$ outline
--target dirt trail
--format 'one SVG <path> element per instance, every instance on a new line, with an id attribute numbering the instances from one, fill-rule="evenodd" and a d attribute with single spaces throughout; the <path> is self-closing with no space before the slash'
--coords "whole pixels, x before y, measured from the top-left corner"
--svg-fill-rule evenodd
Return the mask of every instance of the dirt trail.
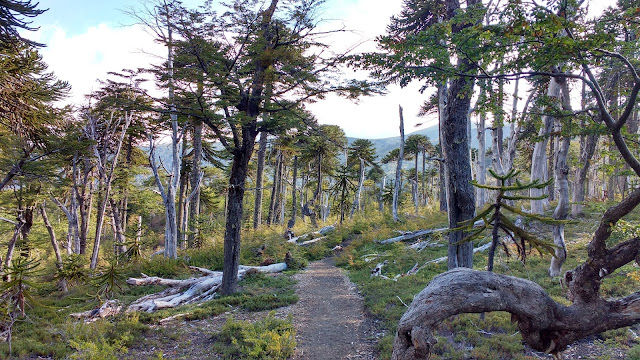
<path id="1" fill-rule="evenodd" d="M 333 260 L 329 258 L 309 264 L 307 268 L 293 277 L 297 280 L 296 291 L 300 299 L 296 304 L 274 310 L 277 318 L 285 318 L 291 313 L 297 332 L 297 346 L 293 360 L 329 360 L 358 359 L 367 360 L 376 359 L 375 350 L 376 332 L 371 319 L 365 315 L 363 301 L 352 284 L 341 269 L 336 268 L 333 264 Z M 229 316 L 233 315 L 235 320 L 257 321 L 267 316 L 268 311 L 256 312 L 235 311 L 210 318 L 185 322 L 178 319 L 154 326 L 155 331 L 146 334 L 145 341 L 134 345 L 121 359 L 133 360 L 154 358 L 161 351 L 165 359 L 220 359 L 217 355 L 211 353 L 212 335 L 220 330 Z"/>
<path id="2" fill-rule="evenodd" d="M 311 263 L 304 272 L 294 275 L 297 280 L 297 293 L 300 299 L 297 303 L 289 307 L 289 311 L 293 316 L 297 334 L 296 339 L 298 343 L 294 360 L 337 359 L 375 359 L 375 330 L 370 319 L 365 316 L 362 298 L 357 293 L 355 287 L 340 269 L 333 266 L 333 260 L 330 258 Z"/>

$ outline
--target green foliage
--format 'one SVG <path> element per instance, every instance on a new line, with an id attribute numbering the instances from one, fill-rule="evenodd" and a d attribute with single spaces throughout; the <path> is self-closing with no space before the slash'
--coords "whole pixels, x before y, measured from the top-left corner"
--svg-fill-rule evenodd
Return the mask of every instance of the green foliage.
<path id="1" fill-rule="evenodd" d="M 287 359 L 293 355 L 296 343 L 295 338 L 295 330 L 292 324 L 292 318 L 290 317 L 285 320 L 277 319 L 272 311 L 266 318 L 253 324 L 245 321 L 234 321 L 231 317 L 223 327 L 220 333 L 215 336 L 214 350 L 221 354 L 224 359 Z"/>
<path id="2" fill-rule="evenodd" d="M 85 259 L 82 255 L 76 254 L 71 254 L 64 258 L 62 263 L 62 267 L 57 270 L 56 276 L 57 280 L 66 281 L 68 286 L 71 286 L 85 283 L 88 279 L 88 275 L 87 271 L 85 267 L 86 263 Z"/>
<path id="3" fill-rule="evenodd" d="M 480 188 L 496 191 L 497 193 L 495 202 L 481 211 L 472 219 L 460 223 L 458 228 L 451 230 L 467 230 L 471 232 L 462 241 L 470 241 L 479 237 L 488 229 L 493 229 L 492 244 L 490 251 L 489 271 L 493 269 L 493 252 L 499 243 L 498 230 L 500 230 L 512 239 L 515 245 L 519 258 L 525 261 L 527 256 L 527 245 L 536 249 L 541 254 L 546 253 L 554 255 L 555 247 L 553 243 L 543 240 L 526 230 L 518 226 L 504 214 L 504 210 L 520 216 L 526 219 L 538 221 L 547 224 L 564 224 L 568 222 L 534 214 L 529 214 L 509 205 L 507 201 L 540 199 L 540 197 L 532 197 L 524 195 L 517 195 L 516 193 L 534 188 L 540 189 L 549 185 L 551 181 L 542 183 L 538 180 L 527 183 L 521 183 L 516 177 L 520 172 L 512 169 L 504 175 L 499 175 L 489 168 L 490 175 L 500 182 L 499 186 L 480 184 L 476 181 L 472 181 L 473 185 Z M 481 220 L 483 224 L 478 228 L 474 228 L 474 223 Z M 509 254 L 508 248 L 503 244 L 503 249 Z M 511 181 L 515 183 L 510 185 Z"/>
<path id="4" fill-rule="evenodd" d="M 117 290 L 123 292 L 122 285 L 127 277 L 122 270 L 123 269 L 118 268 L 115 263 L 112 263 L 100 270 L 99 274 L 96 277 L 92 279 L 92 284 L 97 290 L 96 296 L 100 299 L 102 298 L 111 299 Z"/>
<path id="5" fill-rule="evenodd" d="M 19 257 L 12 262 L 10 267 L 6 271 L 5 275 L 9 280 L 3 282 L 0 286 L 0 297 L 2 301 L 7 303 L 7 310 L 20 316 L 25 317 L 26 307 L 32 305 L 35 301 L 33 297 L 33 288 L 38 285 L 32 280 L 37 274 L 36 268 L 40 265 L 40 261 L 31 259 L 30 260 L 23 257 Z"/>

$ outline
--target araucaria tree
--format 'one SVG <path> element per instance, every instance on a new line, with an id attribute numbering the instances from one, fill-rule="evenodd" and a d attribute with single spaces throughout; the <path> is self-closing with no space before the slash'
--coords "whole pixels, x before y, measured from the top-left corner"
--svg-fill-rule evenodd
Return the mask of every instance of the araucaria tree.
<path id="1" fill-rule="evenodd" d="M 604 299 L 599 292 L 602 280 L 623 266 L 637 259 L 640 254 L 640 238 L 633 238 L 615 243 L 609 238 L 617 222 L 640 204 L 640 189 L 635 189 L 605 212 L 587 248 L 587 259 L 574 269 L 565 273 L 564 280 L 571 305 L 564 305 L 555 301 L 538 285 L 528 280 L 485 272 L 457 269 L 438 276 L 416 297 L 400 321 L 394 344 L 393 359 L 412 359 L 427 358 L 435 340 L 433 331 L 440 322 L 454 314 L 496 311 L 505 311 L 511 313 L 525 342 L 535 350 L 556 354 L 578 339 L 605 331 L 638 323 L 640 317 L 639 292 L 617 299 Z M 638 5 L 621 2 L 598 19 L 587 21 L 579 16 L 568 18 L 566 14 L 573 13 L 581 2 L 571 1 L 553 2 L 554 9 L 548 9 L 535 4 L 513 1 L 501 8 L 501 16 L 489 27 L 475 27 L 467 36 L 471 38 L 484 38 L 487 46 L 478 48 L 494 54 L 507 50 L 508 67 L 513 73 L 499 76 L 505 79 L 514 79 L 518 76 L 555 78 L 561 81 L 576 81 L 586 84 L 593 106 L 592 117 L 601 119 L 620 155 L 636 175 L 640 175 L 640 161 L 629 148 L 622 130 L 636 111 L 640 82 L 637 61 L 637 38 L 631 44 L 627 35 L 638 31 L 637 14 L 639 10 Z M 620 93 L 616 106 L 611 106 L 604 92 L 605 86 L 599 77 L 603 64 L 615 61 L 621 69 L 627 85 Z M 548 70 L 548 64 L 565 64 L 562 72 Z M 485 77 L 474 72 L 457 72 L 458 77 Z"/>
<path id="2" fill-rule="evenodd" d="M 210 9 L 174 11 L 175 16 L 170 22 L 174 31 L 174 39 L 167 44 L 174 47 L 176 54 L 174 71 L 176 111 L 203 122 L 221 144 L 231 155 L 231 166 L 227 191 L 228 201 L 224 240 L 224 265 L 221 292 L 227 294 L 236 291 L 246 176 L 258 133 L 278 133 L 282 126 L 277 117 L 263 115 L 288 112 L 298 116 L 298 124 L 291 124 L 289 131 L 307 127 L 308 120 L 298 109 L 304 102 L 329 92 L 356 95 L 366 90 L 361 82 L 351 81 L 344 84 L 330 85 L 325 76 L 336 71 L 339 58 L 325 58 L 322 50 L 325 46 L 318 40 L 312 15 L 319 2 L 315 0 L 295 3 L 273 0 L 265 4 L 259 1 L 236 1 L 221 15 Z"/>

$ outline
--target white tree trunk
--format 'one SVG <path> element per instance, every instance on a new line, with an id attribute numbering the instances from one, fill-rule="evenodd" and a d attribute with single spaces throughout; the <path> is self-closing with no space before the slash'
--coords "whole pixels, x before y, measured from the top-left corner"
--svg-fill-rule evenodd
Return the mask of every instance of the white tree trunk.
<path id="1" fill-rule="evenodd" d="M 170 288 L 161 292 L 145 296 L 135 301 L 128 307 L 127 312 L 142 311 L 150 312 L 156 310 L 188 304 L 201 302 L 209 300 L 214 297 L 222 281 L 222 272 L 199 268 L 192 267 L 193 270 L 203 272 L 206 276 L 179 280 L 145 276 L 144 273 L 142 278 L 128 278 L 127 283 L 133 286 L 156 285 L 168 286 Z M 268 273 L 283 272 L 287 267 L 286 263 L 278 263 L 266 266 L 246 266 L 240 265 L 238 269 L 238 279 L 242 278 L 249 270 L 254 271 Z"/>
<path id="2" fill-rule="evenodd" d="M 400 146 L 396 169 L 394 189 L 393 197 L 392 212 L 393 217 L 394 221 L 399 221 L 398 210 L 398 201 L 399 193 L 401 185 L 401 176 L 402 164 L 404 153 L 404 129 L 403 110 L 402 106 L 399 106 L 400 130 Z"/>
<path id="3" fill-rule="evenodd" d="M 539 131 L 538 136 L 542 139 L 535 144 L 532 160 L 531 171 L 531 181 L 539 180 L 542 183 L 548 180 L 547 155 L 547 147 L 554 120 L 553 116 L 545 115 L 543 118 L 543 126 Z M 556 78 L 551 78 L 548 86 L 547 95 L 549 98 L 556 99 L 560 98 L 561 85 Z M 549 206 L 549 202 L 546 198 L 541 200 L 531 200 L 531 213 L 536 214 L 543 214 L 545 208 Z M 544 189 L 531 189 L 529 194 L 533 197 L 538 197 L 544 195 Z"/>
<path id="4" fill-rule="evenodd" d="M 485 126 L 486 118 L 484 113 L 480 113 L 479 120 L 477 126 L 478 151 L 477 166 L 477 176 L 476 178 L 479 184 L 486 184 L 486 163 L 485 165 L 486 149 Z M 486 189 L 482 188 L 476 188 L 476 207 L 480 209 L 483 207 L 487 200 L 486 197 Z"/>
<path id="5" fill-rule="evenodd" d="M 569 168 L 567 164 L 567 159 L 571 138 L 570 136 L 564 136 L 560 144 L 556 147 L 557 151 L 554 167 L 554 178 L 555 188 L 558 193 L 558 202 L 552 218 L 558 220 L 566 220 L 569 213 L 569 185 L 568 178 Z M 564 233 L 564 224 L 560 225 L 554 225 L 552 229 L 555 247 L 555 255 L 552 257 L 549 272 L 550 276 L 554 277 L 560 275 L 562 265 L 567 257 Z M 562 88 L 563 110 L 571 111 L 569 88 L 565 79 L 561 84 Z M 561 132 L 562 128 L 560 122 L 556 120 L 556 132 Z"/>

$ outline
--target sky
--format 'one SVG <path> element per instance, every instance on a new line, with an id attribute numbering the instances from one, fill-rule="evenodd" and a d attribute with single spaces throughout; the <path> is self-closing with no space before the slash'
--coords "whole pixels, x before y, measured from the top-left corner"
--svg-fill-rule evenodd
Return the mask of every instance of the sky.
<path id="1" fill-rule="evenodd" d="M 147 67 L 150 62 L 159 62 L 162 56 L 166 56 L 166 50 L 138 25 L 130 25 L 135 22 L 124 10 L 140 7 L 140 0 L 40 0 L 40 9 L 50 9 L 35 19 L 32 25 L 39 26 L 39 31 L 24 34 L 29 38 L 43 43 L 47 46 L 41 50 L 44 60 L 59 79 L 68 81 L 73 88 L 68 101 L 73 104 L 86 104 L 85 95 L 98 88 L 97 79 L 107 79 L 108 72 Z M 396 86 L 390 87 L 386 95 L 361 98 L 356 102 L 330 95 L 314 104 L 310 104 L 308 108 L 322 124 L 334 124 L 342 127 L 347 136 L 359 138 L 385 138 L 399 135 L 398 104 L 404 108 L 405 131 L 409 133 L 437 123 L 435 116 L 420 119 L 417 115 L 420 106 L 429 96 L 428 92 L 421 94 L 418 90 L 421 84 L 413 83 L 402 89 Z M 358 45 L 355 51 L 375 51 L 375 37 L 384 33 L 390 17 L 400 11 L 403 0 L 327 0 L 319 13 L 324 27 L 339 28 L 343 26 L 351 31 L 329 40 L 336 52 Z M 182 0 L 188 6 L 197 6 L 205 0 Z M 593 4 L 604 0 L 591 0 Z"/>

